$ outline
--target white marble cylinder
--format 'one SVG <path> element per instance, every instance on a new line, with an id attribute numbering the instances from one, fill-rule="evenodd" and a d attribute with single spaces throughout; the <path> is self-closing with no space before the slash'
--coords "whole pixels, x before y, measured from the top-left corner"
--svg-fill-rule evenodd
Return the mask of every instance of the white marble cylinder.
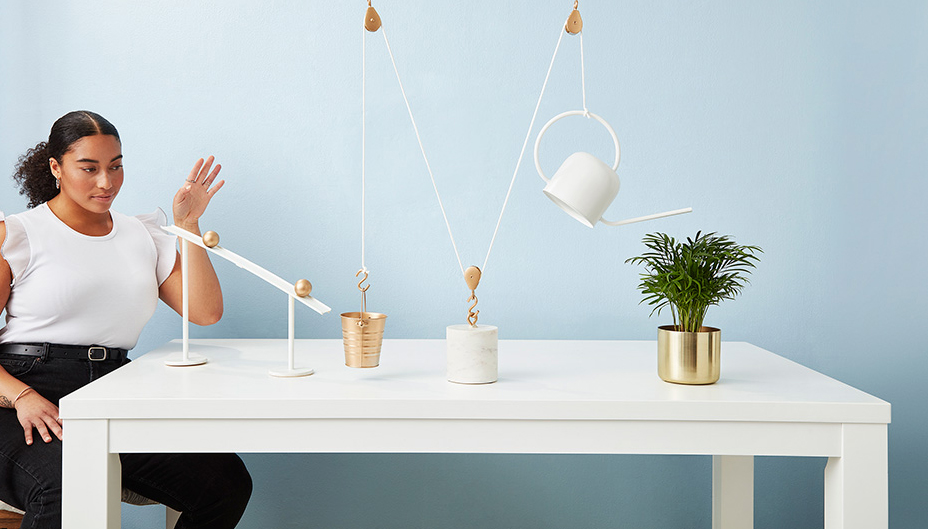
<path id="1" fill-rule="evenodd" d="M 451 382 L 463 384 L 486 384 L 496 382 L 498 377 L 498 330 L 497 326 L 479 325 L 473 327 L 467 324 L 449 325 L 446 331 L 447 355 L 447 379 Z"/>

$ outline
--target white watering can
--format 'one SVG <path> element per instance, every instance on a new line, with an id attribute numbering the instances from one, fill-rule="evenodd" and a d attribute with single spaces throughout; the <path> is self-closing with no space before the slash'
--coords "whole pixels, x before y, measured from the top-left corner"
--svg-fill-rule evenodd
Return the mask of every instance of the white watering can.
<path id="1" fill-rule="evenodd" d="M 620 146 L 614 130 L 602 117 L 584 110 L 575 110 L 562 113 L 554 117 L 541 129 L 535 143 L 534 158 L 537 171 L 546 184 L 543 192 L 563 210 L 582 223 L 591 228 L 598 222 L 613 226 L 622 225 L 690 212 L 693 208 L 686 208 L 618 221 L 609 221 L 601 217 L 616 197 L 620 187 L 619 178 L 616 172 L 620 159 Z M 612 167 L 589 153 L 577 152 L 569 156 L 558 169 L 553 178 L 549 179 L 542 170 L 539 159 L 539 148 L 543 135 L 552 124 L 566 116 L 582 115 L 595 119 L 607 128 L 614 142 L 616 155 Z"/>

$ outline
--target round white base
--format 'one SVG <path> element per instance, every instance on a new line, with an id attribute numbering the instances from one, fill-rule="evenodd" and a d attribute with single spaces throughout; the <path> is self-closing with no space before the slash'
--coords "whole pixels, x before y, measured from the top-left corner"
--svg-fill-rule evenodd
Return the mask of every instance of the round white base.
<path id="1" fill-rule="evenodd" d="M 209 360 L 205 357 L 192 352 L 187 354 L 188 358 L 185 360 L 182 353 L 178 356 L 165 361 L 165 366 L 178 367 L 193 366 L 205 364 Z"/>
<path id="2" fill-rule="evenodd" d="M 461 384 L 487 384 L 496 382 L 498 378 L 498 327 L 488 325 L 478 325 L 474 327 L 466 324 L 448 326 L 446 330 L 447 356 L 447 377 L 448 381 Z"/>
<path id="3" fill-rule="evenodd" d="M 311 368 L 306 368 L 302 369 L 297 369 L 289 370 L 291 369 L 279 370 L 270 370 L 269 373 L 271 376 L 280 377 L 297 377 L 306 376 L 314 374 L 314 370 Z"/>

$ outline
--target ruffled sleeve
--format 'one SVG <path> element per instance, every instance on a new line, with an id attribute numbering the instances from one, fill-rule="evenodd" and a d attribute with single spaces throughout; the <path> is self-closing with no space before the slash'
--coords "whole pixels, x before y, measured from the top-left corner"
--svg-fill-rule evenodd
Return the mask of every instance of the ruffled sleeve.
<path id="1" fill-rule="evenodd" d="M 164 231 L 161 227 L 167 225 L 167 219 L 165 213 L 159 208 L 150 214 L 138 215 L 135 217 L 140 220 L 151 236 L 155 246 L 157 255 L 156 275 L 159 286 L 165 281 L 172 271 L 175 264 L 177 254 L 176 247 L 176 237 Z"/>
<path id="2" fill-rule="evenodd" d="M 26 231 L 21 222 L 15 215 L 8 218 L 0 211 L 0 221 L 5 221 L 6 235 L 5 239 L 0 246 L 0 253 L 10 266 L 12 272 L 14 284 L 24 274 L 29 264 L 31 257 L 31 251 Z"/>

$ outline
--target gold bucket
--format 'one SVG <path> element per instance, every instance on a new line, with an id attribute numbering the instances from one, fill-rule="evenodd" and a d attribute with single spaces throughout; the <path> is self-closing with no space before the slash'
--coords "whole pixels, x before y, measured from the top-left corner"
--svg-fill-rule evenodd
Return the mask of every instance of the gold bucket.
<path id="1" fill-rule="evenodd" d="M 385 314 L 368 312 L 347 312 L 341 314 L 345 360 L 346 366 L 357 368 L 370 368 L 379 366 L 379 362 L 386 316 Z"/>
<path id="2" fill-rule="evenodd" d="M 356 274 L 356 278 L 363 272 L 364 276 L 358 284 L 358 288 L 361 294 L 361 312 L 347 312 L 341 314 L 342 322 L 343 340 L 346 366 L 356 368 L 373 368 L 379 365 L 386 315 L 381 313 L 367 312 L 366 301 L 366 291 L 370 288 L 369 284 L 362 287 L 362 283 L 367 280 L 368 272 L 363 267 Z"/>

